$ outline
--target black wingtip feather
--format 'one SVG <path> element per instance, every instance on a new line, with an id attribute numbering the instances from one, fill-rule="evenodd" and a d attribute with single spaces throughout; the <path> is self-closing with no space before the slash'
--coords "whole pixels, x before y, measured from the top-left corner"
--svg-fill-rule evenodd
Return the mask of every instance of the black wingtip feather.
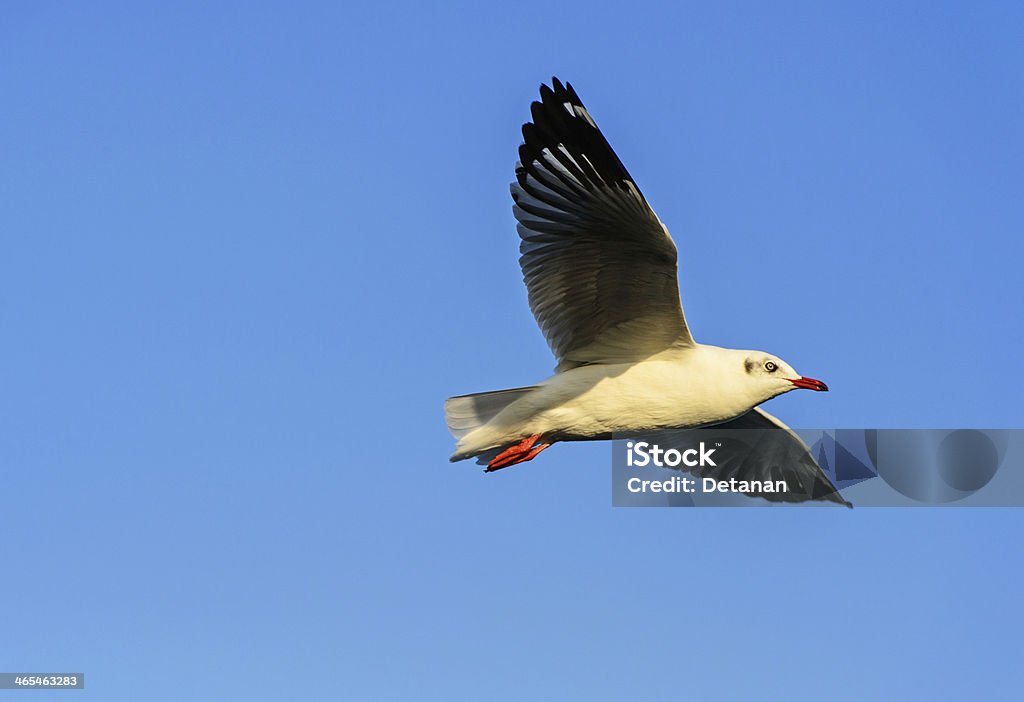
<path id="1" fill-rule="evenodd" d="M 582 105 L 579 97 L 576 92 L 571 85 L 567 82 L 565 86 L 567 95 L 569 96 L 572 101 L 576 104 Z"/>
<path id="2" fill-rule="evenodd" d="M 581 167 L 586 171 L 586 179 L 599 186 L 603 184 L 618 185 L 628 181 L 636 187 L 632 178 L 601 132 L 592 122 L 592 116 L 588 119 L 565 109 L 565 102 L 585 111 L 585 107 L 570 83 L 561 81 L 554 75 L 551 80 L 552 86 L 541 84 L 539 91 L 541 100 L 532 102 L 530 107 L 532 122 L 523 125 L 524 144 L 520 148 L 520 159 L 525 166 L 537 160 L 545 149 L 549 149 L 558 161 L 566 166 L 565 160 L 558 154 L 558 146 L 563 146 L 577 163 L 568 167 L 575 176 Z"/>

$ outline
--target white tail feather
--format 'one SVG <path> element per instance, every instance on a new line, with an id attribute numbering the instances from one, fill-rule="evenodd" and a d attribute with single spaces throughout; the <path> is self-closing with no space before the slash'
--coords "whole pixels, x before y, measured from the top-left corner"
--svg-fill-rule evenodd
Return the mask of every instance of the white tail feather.
<path id="1" fill-rule="evenodd" d="M 445 417 L 449 431 L 457 440 L 471 432 L 487 423 L 508 406 L 523 396 L 534 390 L 535 386 L 525 387 L 452 397 L 445 401 Z"/>

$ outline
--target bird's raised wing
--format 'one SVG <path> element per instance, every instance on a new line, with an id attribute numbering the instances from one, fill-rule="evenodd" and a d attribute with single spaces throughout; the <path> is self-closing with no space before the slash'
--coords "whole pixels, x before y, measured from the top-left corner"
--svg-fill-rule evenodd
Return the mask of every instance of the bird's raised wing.
<path id="1" fill-rule="evenodd" d="M 541 102 L 531 103 L 532 121 L 523 125 L 524 142 L 520 147 L 515 181 L 511 187 L 521 244 L 520 262 L 528 292 L 530 307 L 562 370 L 585 364 L 636 361 L 672 347 L 686 347 L 694 344 L 684 318 L 677 283 L 677 250 L 670 236 L 572 88 L 555 78 L 552 87 L 540 86 Z"/>
<path id="2" fill-rule="evenodd" d="M 668 431 L 669 436 L 659 440 L 657 444 L 663 448 L 671 445 L 692 446 L 696 440 L 714 446 L 714 466 L 700 466 L 686 469 L 696 476 L 728 481 L 785 481 L 787 488 L 786 492 L 767 492 L 753 491 L 745 493 L 771 501 L 800 502 L 815 500 L 827 501 L 850 506 L 814 458 L 806 444 L 785 424 L 760 408 L 754 409 L 730 421 L 697 429 Z"/>

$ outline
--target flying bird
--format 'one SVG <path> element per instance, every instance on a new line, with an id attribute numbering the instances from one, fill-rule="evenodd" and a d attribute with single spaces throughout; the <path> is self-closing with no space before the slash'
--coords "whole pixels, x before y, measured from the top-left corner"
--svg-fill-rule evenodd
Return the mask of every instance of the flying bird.
<path id="1" fill-rule="evenodd" d="M 552 86 L 540 86 L 541 101 L 531 103 L 532 121 L 525 124 L 511 192 L 520 240 L 520 262 L 531 310 L 558 362 L 553 376 L 532 386 L 451 397 L 445 403 L 446 424 L 457 440 L 452 462 L 475 457 L 490 472 L 529 461 L 556 442 L 609 439 L 660 431 L 714 426 L 715 430 L 757 432 L 754 450 L 720 458 L 715 469 L 695 468 L 691 472 L 724 479 L 761 480 L 784 479 L 791 488 L 785 493 L 750 493 L 775 501 L 825 500 L 847 505 L 805 445 L 786 425 L 757 406 L 792 389 L 828 391 L 824 382 L 800 374 L 781 358 L 762 351 L 729 349 L 695 342 L 686 321 L 678 292 L 676 245 L 570 84 L 552 78 Z"/>

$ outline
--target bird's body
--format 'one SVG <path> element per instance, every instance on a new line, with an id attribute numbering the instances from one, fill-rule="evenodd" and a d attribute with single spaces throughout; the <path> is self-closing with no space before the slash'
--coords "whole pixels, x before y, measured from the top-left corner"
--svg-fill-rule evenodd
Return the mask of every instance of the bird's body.
<path id="1" fill-rule="evenodd" d="M 673 428 L 696 427 L 719 423 L 743 414 L 770 397 L 770 390 L 745 382 L 732 371 L 743 362 L 738 356 L 752 353 L 705 345 L 683 350 L 672 349 L 636 363 L 599 364 L 580 366 L 554 375 L 516 398 L 485 424 L 469 432 L 459 440 L 453 459 L 468 458 L 539 434 L 554 441 L 589 440 Z"/>
<path id="2" fill-rule="evenodd" d="M 690 333 L 679 298 L 676 247 L 666 227 L 651 208 L 571 86 L 553 79 L 553 87 L 541 86 L 541 101 L 531 104 L 532 122 L 525 123 L 512 194 L 520 239 L 521 264 L 531 309 L 558 361 L 555 375 L 533 386 L 449 398 L 445 406 L 447 424 L 458 442 L 451 461 L 476 457 L 492 471 L 530 460 L 555 442 L 604 439 L 647 432 L 712 426 L 749 432 L 757 453 L 721 457 L 730 478 L 782 476 L 797 487 L 785 495 L 753 493 L 772 500 L 798 501 L 816 499 L 845 503 L 800 439 L 782 423 L 756 407 L 764 401 L 797 388 L 828 390 L 824 383 L 802 376 L 773 354 L 697 344 Z"/>

